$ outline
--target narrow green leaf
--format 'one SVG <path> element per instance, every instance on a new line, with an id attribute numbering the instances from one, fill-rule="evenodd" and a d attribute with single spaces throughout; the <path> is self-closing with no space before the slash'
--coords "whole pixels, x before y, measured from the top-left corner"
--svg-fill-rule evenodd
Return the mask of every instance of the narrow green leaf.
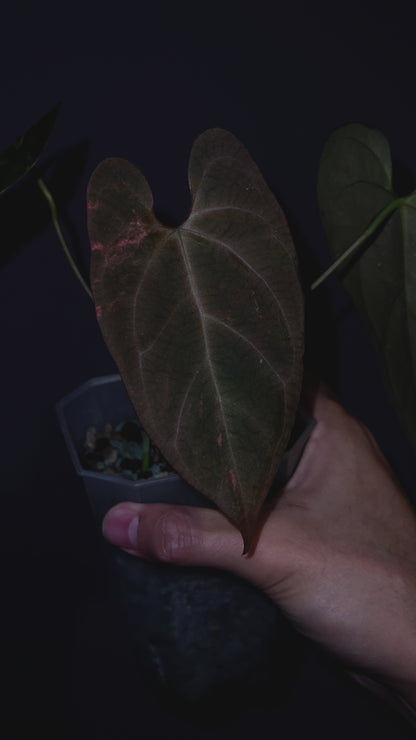
<path id="1" fill-rule="evenodd" d="M 92 250 L 91 281 L 99 323 L 142 424 L 169 463 L 187 481 L 213 501 L 240 528 L 247 549 L 255 531 L 258 515 L 288 442 L 298 404 L 302 374 L 303 336 L 303 298 L 298 278 L 296 256 L 285 217 L 247 151 L 233 135 L 221 129 L 211 129 L 197 139 L 190 155 L 189 180 L 193 203 L 188 219 L 177 230 L 160 225 L 154 214 L 151 190 L 142 174 L 131 164 L 121 159 L 105 159 L 92 175 L 88 191 L 89 231 Z"/>
<path id="2" fill-rule="evenodd" d="M 19 137 L 5 150 L 0 155 L 0 194 L 13 185 L 25 175 L 35 164 L 45 147 L 53 131 L 61 103 L 59 103 L 45 115 L 35 124 Z"/>
<path id="3" fill-rule="evenodd" d="M 318 176 L 318 199 L 321 216 L 330 249 L 334 258 L 338 258 L 369 226 L 380 212 L 391 206 L 392 212 L 375 233 L 364 244 L 359 255 L 350 262 L 342 278 L 347 289 L 371 331 L 393 402 L 412 442 L 416 447 L 416 193 L 398 199 L 392 187 L 392 169 L 389 145 L 382 133 L 354 123 L 338 129 L 330 137 L 323 151 Z"/>

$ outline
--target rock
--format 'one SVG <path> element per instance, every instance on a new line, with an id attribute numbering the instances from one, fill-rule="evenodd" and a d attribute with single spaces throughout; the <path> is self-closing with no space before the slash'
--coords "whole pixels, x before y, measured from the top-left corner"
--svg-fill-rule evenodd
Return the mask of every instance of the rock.
<path id="1" fill-rule="evenodd" d="M 104 461 L 106 466 L 110 467 L 111 468 L 116 463 L 118 455 L 118 451 L 116 448 L 112 447 L 108 447 L 107 455 L 106 456 Z"/>
<path id="2" fill-rule="evenodd" d="M 110 439 L 113 433 L 113 428 L 111 424 L 110 423 L 106 423 L 104 426 L 103 431 L 103 436 L 107 438 L 108 439 Z"/>
<path id="3" fill-rule="evenodd" d="M 133 481 L 165 475 L 171 468 L 162 456 L 157 447 L 152 444 L 147 435 L 137 420 L 129 419 L 119 424 L 115 429 L 107 422 L 101 430 L 97 431 L 96 427 L 91 426 L 87 430 L 80 455 L 81 464 L 85 469 L 109 475 L 118 475 Z M 146 469 L 142 471 L 142 464 L 146 464 Z"/>
<path id="4" fill-rule="evenodd" d="M 91 426 L 87 429 L 84 442 L 84 447 L 88 450 L 95 450 L 96 445 L 97 431 L 96 427 L 95 426 Z"/>

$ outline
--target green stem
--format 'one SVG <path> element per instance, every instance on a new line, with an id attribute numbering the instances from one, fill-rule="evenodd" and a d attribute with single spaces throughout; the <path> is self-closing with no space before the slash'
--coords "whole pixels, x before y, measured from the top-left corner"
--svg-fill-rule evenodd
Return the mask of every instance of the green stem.
<path id="1" fill-rule="evenodd" d="M 400 207 L 407 198 L 397 198 L 389 203 L 385 208 L 381 210 L 363 233 L 312 285 L 311 288 L 312 292 L 322 283 L 347 259 L 370 237 L 372 236 L 377 229 L 390 215 L 396 208 Z"/>
<path id="2" fill-rule="evenodd" d="M 93 301 L 92 293 L 79 271 L 71 255 L 61 230 L 58 219 L 56 206 L 53 198 L 45 183 L 42 178 L 38 178 L 37 182 L 39 187 L 49 204 L 50 208 L 52 221 L 59 240 L 63 248 L 65 254 L 73 271 L 86 292 Z"/>

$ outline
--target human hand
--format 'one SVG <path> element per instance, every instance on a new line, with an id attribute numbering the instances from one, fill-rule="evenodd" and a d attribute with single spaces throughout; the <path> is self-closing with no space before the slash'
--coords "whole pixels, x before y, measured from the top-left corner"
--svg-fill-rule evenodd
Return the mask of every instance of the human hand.
<path id="1" fill-rule="evenodd" d="M 242 536 L 221 513 L 215 510 L 153 504 L 123 503 L 111 510 L 103 521 L 103 533 L 108 540 L 139 557 L 182 565 L 212 566 L 228 570 L 248 580 L 268 594 L 300 631 L 339 658 L 358 676 L 372 677 L 391 687 L 416 706 L 416 517 L 369 431 L 323 392 L 314 398 L 312 412 L 317 422 L 295 474 L 267 512 L 256 543 L 248 555 L 242 556 Z"/>

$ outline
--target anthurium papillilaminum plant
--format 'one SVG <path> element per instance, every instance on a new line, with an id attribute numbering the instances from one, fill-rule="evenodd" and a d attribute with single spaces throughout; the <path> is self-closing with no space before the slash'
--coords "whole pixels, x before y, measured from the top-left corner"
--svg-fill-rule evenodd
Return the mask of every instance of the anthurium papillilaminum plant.
<path id="1" fill-rule="evenodd" d="M 405 196 L 398 196 L 394 191 L 392 161 L 388 142 L 380 131 L 358 124 L 349 124 L 333 132 L 326 143 L 321 159 L 318 177 L 318 199 L 321 216 L 329 247 L 336 261 L 333 267 L 324 274 L 317 284 L 336 267 L 342 268 L 341 277 L 354 302 L 367 324 L 372 335 L 392 402 L 412 444 L 416 448 L 416 190 Z"/>
<path id="2" fill-rule="evenodd" d="M 116 158 L 105 159 L 93 173 L 88 188 L 88 226 L 91 244 L 91 284 L 99 325 L 143 427 L 177 473 L 219 507 L 242 532 L 246 552 L 252 542 L 262 507 L 287 446 L 298 407 L 302 381 L 304 308 L 296 255 L 285 216 L 248 152 L 233 135 L 222 129 L 210 129 L 196 139 L 189 159 L 189 180 L 193 204 L 187 220 L 178 228 L 166 227 L 154 216 L 152 192 L 142 173 L 128 161 Z"/>

